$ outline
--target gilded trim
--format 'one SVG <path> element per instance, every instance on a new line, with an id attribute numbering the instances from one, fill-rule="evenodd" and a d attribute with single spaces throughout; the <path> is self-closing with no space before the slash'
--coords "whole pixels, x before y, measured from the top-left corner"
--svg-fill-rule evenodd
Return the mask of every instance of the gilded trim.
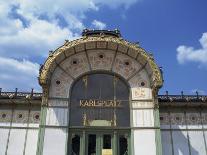
<path id="1" fill-rule="evenodd" d="M 108 42 L 123 46 L 123 47 L 127 47 L 129 49 L 134 50 L 137 54 L 138 55 L 149 64 L 151 72 L 152 72 L 151 78 L 152 88 L 159 88 L 162 86 L 163 82 L 161 71 L 155 62 L 152 56 L 147 53 L 147 52 L 136 44 L 131 43 L 123 39 L 124 38 L 120 38 L 109 36 L 85 36 L 70 42 L 65 42 L 65 44 L 57 49 L 53 52 L 49 54 L 49 56 L 42 67 L 40 69 L 39 78 L 39 82 L 42 87 L 48 86 L 50 81 L 51 75 L 57 65 L 57 63 L 56 59 L 61 58 L 61 54 L 66 55 L 65 52 L 68 51 L 73 51 L 76 47 L 84 44 L 84 48 L 86 43 L 95 42 Z M 113 50 L 109 48 L 111 47 L 107 47 L 103 49 L 108 49 Z M 98 47 L 94 47 L 95 50 Z M 61 59 L 60 61 L 57 62 L 61 62 Z M 121 52 L 123 51 L 118 51 Z M 43 89 L 44 92 L 44 87 Z"/>

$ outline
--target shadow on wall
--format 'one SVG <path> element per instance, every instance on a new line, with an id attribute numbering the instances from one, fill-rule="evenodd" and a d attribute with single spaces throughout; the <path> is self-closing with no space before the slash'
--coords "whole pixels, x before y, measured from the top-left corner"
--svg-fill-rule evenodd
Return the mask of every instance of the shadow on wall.
<path id="1" fill-rule="evenodd" d="M 204 142 L 203 131 L 192 131 L 188 130 L 188 131 L 180 129 L 181 130 L 171 130 L 172 132 L 172 137 L 169 130 L 167 131 L 161 131 L 162 137 L 162 145 L 163 155 L 206 155 L 205 144 Z M 189 136 L 189 140 L 188 138 Z"/>
<path id="2" fill-rule="evenodd" d="M 173 143 L 174 149 L 173 147 L 174 153 L 174 155 L 200 155 L 202 154 L 198 154 L 200 153 L 194 148 L 193 147 L 189 142 L 187 134 L 187 131 L 174 131 L 172 132 L 173 138 Z M 199 149 L 198 147 L 197 149 Z"/>

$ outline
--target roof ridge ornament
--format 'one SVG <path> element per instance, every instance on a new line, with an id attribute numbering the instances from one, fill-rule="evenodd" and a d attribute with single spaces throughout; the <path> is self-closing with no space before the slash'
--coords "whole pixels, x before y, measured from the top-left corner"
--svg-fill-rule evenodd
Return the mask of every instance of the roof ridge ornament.
<path id="1" fill-rule="evenodd" d="M 112 30 L 100 30 L 88 29 L 84 29 L 82 33 L 82 36 L 106 36 L 104 35 L 112 36 L 120 38 L 121 36 L 121 34 L 119 30 L 118 29 Z"/>

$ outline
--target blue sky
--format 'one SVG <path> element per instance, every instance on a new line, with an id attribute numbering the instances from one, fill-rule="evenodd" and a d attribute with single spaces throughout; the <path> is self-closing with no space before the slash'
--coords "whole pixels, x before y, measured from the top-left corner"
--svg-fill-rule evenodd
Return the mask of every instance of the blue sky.
<path id="1" fill-rule="evenodd" d="M 37 0 L 33 1 L 21 0 L 13 0 L 9 1 L 0 1 L 0 87 L 5 91 L 12 91 L 17 87 L 21 91 L 30 91 L 32 87 L 37 91 L 41 90 L 37 81 L 39 65 L 43 63 L 48 55 L 48 50 L 54 50 L 59 46 L 63 44 L 65 39 L 72 40 L 80 36 L 83 28 L 100 29 L 113 29 L 118 28 L 121 32 L 123 37 L 129 41 L 134 42 L 139 42 L 141 46 L 149 52 L 153 54 L 157 64 L 163 68 L 164 74 L 164 85 L 160 92 L 161 95 L 167 90 L 172 94 L 180 94 L 181 90 L 186 94 L 195 94 L 196 89 L 201 94 L 207 94 L 207 8 L 207 0 L 127 0 L 60 0 L 56 2 L 49 0 Z"/>

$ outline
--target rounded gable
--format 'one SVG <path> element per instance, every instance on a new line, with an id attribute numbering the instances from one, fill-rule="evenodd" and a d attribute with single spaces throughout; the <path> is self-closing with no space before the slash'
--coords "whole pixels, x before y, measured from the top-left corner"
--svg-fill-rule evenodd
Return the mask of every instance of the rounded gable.
<path id="1" fill-rule="evenodd" d="M 99 57 L 103 57 L 104 55 L 107 51 L 111 51 L 111 53 L 114 53 L 113 64 L 115 59 L 115 58 L 121 55 L 125 55 L 127 57 L 131 58 L 135 61 L 139 63 L 141 66 L 141 68 L 145 68 L 149 76 L 152 89 L 153 88 L 159 88 L 162 86 L 163 82 L 161 71 L 155 62 L 152 56 L 149 54 L 142 48 L 138 45 L 133 43 L 131 43 L 118 36 L 101 33 L 98 36 L 96 32 L 96 35 L 84 35 L 80 38 L 76 40 L 71 41 L 67 41 L 60 47 L 53 52 L 50 53 L 47 59 L 42 67 L 41 67 L 39 75 L 39 82 L 41 86 L 48 86 L 51 80 L 51 77 L 56 67 L 62 65 L 65 60 L 70 60 L 75 55 L 79 55 L 85 51 L 90 51 L 91 53 L 94 51 L 99 51 Z M 94 70 L 92 66 L 94 64 L 89 64 L 89 70 Z M 89 59 L 89 52 L 86 53 L 86 58 Z M 90 61 L 88 60 L 80 60 L 83 61 Z M 128 62 L 123 62 L 127 65 Z M 72 65 L 69 62 L 68 66 Z M 75 64 L 75 59 L 74 62 Z"/>

